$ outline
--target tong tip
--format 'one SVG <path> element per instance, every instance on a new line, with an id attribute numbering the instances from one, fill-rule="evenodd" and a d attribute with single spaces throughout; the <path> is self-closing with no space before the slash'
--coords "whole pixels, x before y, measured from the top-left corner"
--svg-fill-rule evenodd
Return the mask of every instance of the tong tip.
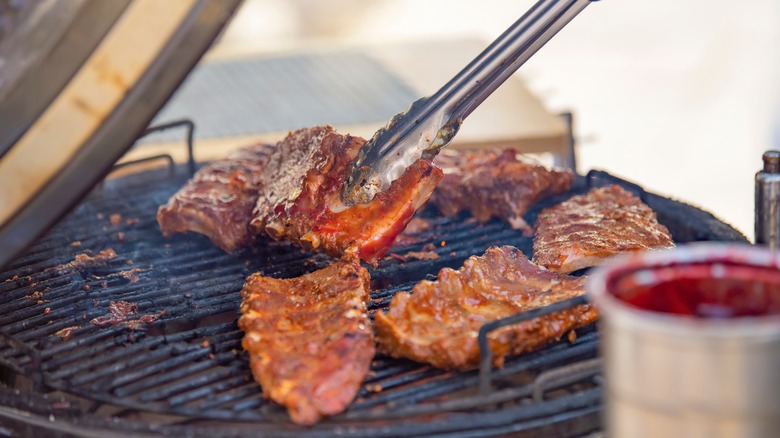
<path id="1" fill-rule="evenodd" d="M 374 178 L 369 175 L 371 170 L 369 166 L 361 166 L 355 169 L 355 162 L 348 173 L 348 177 L 342 189 L 341 195 L 341 199 L 344 204 L 348 206 L 370 202 L 382 189 L 381 184 Z"/>

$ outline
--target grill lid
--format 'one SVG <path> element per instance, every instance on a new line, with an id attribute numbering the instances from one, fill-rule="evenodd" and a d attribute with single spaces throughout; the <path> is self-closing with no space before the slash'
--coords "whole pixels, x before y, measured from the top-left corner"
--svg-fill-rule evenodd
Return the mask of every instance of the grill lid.
<path id="1" fill-rule="evenodd" d="M 22 2 L 19 7 L 2 10 L 4 27 L 0 32 L 0 106 L 0 183 L 0 248 L 0 267 L 6 263 L 82 198 L 131 144 L 211 44 L 239 4 L 239 0 L 186 0 L 174 2 L 161 2 L 150 0 L 129 0 L 110 2 L 84 0 L 71 2 Z"/>

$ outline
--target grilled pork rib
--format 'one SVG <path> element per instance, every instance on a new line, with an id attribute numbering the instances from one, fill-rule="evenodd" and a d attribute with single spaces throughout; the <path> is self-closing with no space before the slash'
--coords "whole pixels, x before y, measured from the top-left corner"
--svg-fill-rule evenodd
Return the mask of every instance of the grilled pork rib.
<path id="1" fill-rule="evenodd" d="M 364 139 L 338 133 L 329 126 L 297 130 L 291 133 L 279 143 L 270 157 L 260 183 L 261 188 L 251 224 L 257 232 L 265 233 L 275 239 L 288 239 L 309 250 L 321 248 L 334 257 L 353 253 L 366 262 L 374 264 L 385 255 L 396 237 L 403 231 L 415 212 L 428 198 L 442 176 L 441 170 L 424 160 L 417 161 L 385 191 L 377 195 L 371 202 L 347 207 L 341 202 L 340 195 L 349 164 L 355 159 Z"/>
<path id="2" fill-rule="evenodd" d="M 514 229 L 520 229 L 529 235 L 532 230 L 522 217 L 530 207 L 543 198 L 568 191 L 574 179 L 574 174 L 570 169 L 556 168 L 548 169 L 544 166 L 520 155 L 515 149 L 486 149 L 466 152 L 455 150 L 443 150 L 434 162 L 443 169 L 445 175 L 430 200 L 444 215 L 453 216 L 467 209 L 479 222 L 486 222 L 494 217 L 508 221 Z"/>
<path id="3" fill-rule="evenodd" d="M 367 307 L 369 299 L 369 276 L 367 271 L 355 260 L 337 262 L 321 270 L 296 278 L 283 280 L 266 277 L 256 274 L 249 276 L 242 292 L 241 316 L 237 324 L 245 333 L 242 345 L 249 353 L 251 368 L 256 381 L 262 386 L 264 396 L 287 407 L 293 422 L 311 426 L 324 416 L 336 414 L 344 410 L 356 395 L 369 369 L 375 350 Z"/>
<path id="4" fill-rule="evenodd" d="M 200 169 L 188 183 L 171 197 L 167 204 L 160 207 L 157 216 L 158 223 L 164 236 L 168 237 L 176 233 L 193 232 L 205 235 L 215 244 L 227 252 L 235 251 L 239 247 L 251 242 L 253 234 L 248 231 L 252 210 L 257 199 L 259 177 L 263 168 L 263 162 L 272 149 L 272 145 L 260 144 L 236 150 L 223 159 L 215 161 Z"/>
<path id="5" fill-rule="evenodd" d="M 606 259 L 616 254 L 651 249 L 666 249 L 674 247 L 672 237 L 667 228 L 657 221 L 655 213 L 637 197 L 619 186 L 612 185 L 591 189 L 587 194 L 575 196 L 561 203 L 541 211 L 535 224 L 535 234 L 533 246 L 533 258 L 536 263 L 554 272 L 567 273 L 588 267 L 600 265 Z"/>
<path id="6" fill-rule="evenodd" d="M 422 281 L 415 286 L 412 293 L 400 292 L 395 295 L 387 313 L 378 312 L 375 316 L 375 330 L 380 352 L 394 357 L 402 357 L 448 369 L 466 369 L 476 366 L 479 361 L 477 335 L 481 326 L 495 320 L 584 294 L 584 278 L 561 275 L 546 271 L 533 264 L 518 250 L 512 247 L 490 247 L 483 256 L 471 256 L 459 270 L 441 269 L 436 281 Z M 567 332 L 594 322 L 597 318 L 596 310 L 591 305 L 584 305 L 500 329 L 488 335 L 496 366 L 501 366 L 506 356 L 530 351 L 558 339 Z"/>

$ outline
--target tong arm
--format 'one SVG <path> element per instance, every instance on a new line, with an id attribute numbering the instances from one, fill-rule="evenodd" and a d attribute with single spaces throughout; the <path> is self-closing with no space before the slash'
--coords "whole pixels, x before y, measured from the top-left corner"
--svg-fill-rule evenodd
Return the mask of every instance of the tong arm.
<path id="1" fill-rule="evenodd" d="M 362 147 L 357 158 L 350 169 L 342 194 L 342 200 L 349 205 L 368 202 L 379 192 L 384 190 L 419 158 L 433 159 L 456 135 L 464 119 L 541 47 L 593 0 L 540 0 L 461 71 L 433 95 L 415 101 L 406 111 L 394 116 L 386 126 L 375 133 L 371 140 Z"/>

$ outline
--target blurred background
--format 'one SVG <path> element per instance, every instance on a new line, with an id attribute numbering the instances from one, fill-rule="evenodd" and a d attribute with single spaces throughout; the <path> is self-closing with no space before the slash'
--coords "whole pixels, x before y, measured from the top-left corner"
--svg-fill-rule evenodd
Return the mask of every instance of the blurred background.
<path id="1" fill-rule="evenodd" d="M 780 2 L 774 0 L 731 1 L 719 0 L 657 0 L 640 2 L 605 0 L 589 6 L 517 73 L 550 113 L 573 111 L 576 124 L 578 170 L 603 169 L 657 192 L 706 209 L 753 238 L 753 176 L 760 169 L 762 151 L 780 146 Z M 452 40 L 466 36 L 489 43 L 534 3 L 526 0 L 247 0 L 206 60 L 210 61 L 256 53 L 280 54 L 305 48 L 354 47 L 429 40 Z M 409 70 L 434 70 L 438 65 L 409 65 Z"/>

